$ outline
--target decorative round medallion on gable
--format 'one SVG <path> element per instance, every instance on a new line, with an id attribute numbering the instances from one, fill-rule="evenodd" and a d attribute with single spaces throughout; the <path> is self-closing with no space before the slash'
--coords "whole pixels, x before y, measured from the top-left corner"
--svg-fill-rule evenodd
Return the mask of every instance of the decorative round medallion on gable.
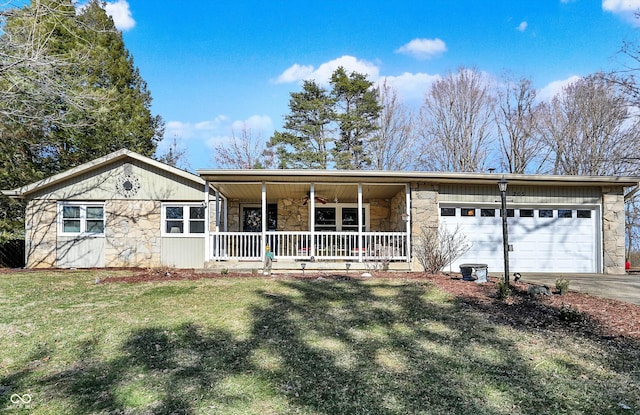
<path id="1" fill-rule="evenodd" d="M 124 197 L 129 198 L 135 196 L 139 190 L 141 186 L 138 178 L 130 174 L 126 174 L 119 177 L 116 182 L 116 191 Z"/>

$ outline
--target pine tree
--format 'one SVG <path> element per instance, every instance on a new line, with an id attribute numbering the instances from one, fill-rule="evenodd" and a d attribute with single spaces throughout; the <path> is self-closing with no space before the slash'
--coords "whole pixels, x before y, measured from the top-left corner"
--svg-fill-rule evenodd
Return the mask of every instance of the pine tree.
<path id="1" fill-rule="evenodd" d="M 88 121 L 84 127 L 63 130 L 61 140 L 68 140 L 70 147 L 66 149 L 69 157 L 68 164 L 74 165 L 123 148 L 127 148 L 147 156 L 153 155 L 158 141 L 162 138 L 164 127 L 161 118 L 150 113 L 151 95 L 122 39 L 122 34 L 116 29 L 112 19 L 108 16 L 98 0 L 91 0 L 78 16 L 79 30 L 79 43 L 78 48 L 89 47 L 89 52 L 85 67 L 79 69 L 88 75 L 88 88 L 108 96 L 108 100 L 95 102 L 88 110 L 72 111 L 69 116 L 83 117 Z"/>
<path id="2" fill-rule="evenodd" d="M 289 103 L 290 113 L 285 116 L 284 132 L 276 132 L 269 142 L 269 146 L 275 148 L 277 156 L 280 161 L 280 168 L 308 168 L 327 169 L 329 161 L 329 153 L 328 146 L 330 141 L 329 126 L 334 117 L 333 106 L 334 102 L 326 90 L 313 81 L 305 81 L 302 92 L 291 93 Z"/>
<path id="3" fill-rule="evenodd" d="M 379 127 L 377 121 L 380 115 L 382 108 L 379 104 L 377 92 L 373 87 L 373 82 L 369 81 L 364 74 L 353 72 L 348 75 L 344 68 L 340 67 L 331 75 L 332 95 L 338 107 L 336 118 L 339 128 L 339 137 L 336 141 L 333 152 L 335 167 L 339 169 L 358 169 L 365 168 L 371 165 L 371 160 L 366 150 L 366 141 L 375 139 L 375 134 Z"/>

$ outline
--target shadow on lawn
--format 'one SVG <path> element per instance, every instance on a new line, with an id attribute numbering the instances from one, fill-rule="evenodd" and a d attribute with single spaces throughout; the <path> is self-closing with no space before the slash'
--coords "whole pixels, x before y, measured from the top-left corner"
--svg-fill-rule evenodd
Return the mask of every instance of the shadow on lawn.
<path id="1" fill-rule="evenodd" d="M 584 382 L 569 375 L 552 383 L 534 370 L 529 356 L 522 355 L 517 344 L 500 336 L 495 327 L 476 313 L 461 313 L 459 304 L 427 300 L 431 287 L 416 280 L 397 285 L 325 280 L 321 281 L 279 281 L 286 289 L 284 294 L 277 289 L 260 293 L 268 304 L 253 307 L 250 334 L 240 338 L 224 330 L 213 330 L 194 323 L 173 327 L 150 327 L 131 333 L 118 358 L 108 361 L 97 360 L 90 343 L 80 349 L 81 359 L 72 367 L 42 379 L 43 387 L 51 396 L 71 403 L 73 413 L 129 413 L 132 409 L 157 414 L 234 413 L 231 408 L 246 408 L 248 413 L 289 413 L 297 410 L 302 413 L 327 414 L 414 414 L 572 413 L 593 409 L 598 402 L 611 402 L 611 391 L 591 389 L 588 402 L 575 402 L 569 394 Z M 584 368 L 567 365 L 566 370 L 578 376 Z M 281 407 L 257 400 L 276 397 Z"/>

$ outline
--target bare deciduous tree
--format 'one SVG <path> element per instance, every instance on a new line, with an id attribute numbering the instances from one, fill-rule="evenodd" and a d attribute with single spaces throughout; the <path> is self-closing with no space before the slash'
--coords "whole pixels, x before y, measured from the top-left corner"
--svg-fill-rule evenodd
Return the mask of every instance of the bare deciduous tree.
<path id="1" fill-rule="evenodd" d="M 612 82 L 618 84 L 626 93 L 630 102 L 636 107 L 640 107 L 640 79 L 638 79 L 638 73 L 640 73 L 640 45 L 632 42 L 624 42 L 620 51 L 620 56 L 624 57 L 619 70 L 612 73 L 606 74 L 607 78 Z"/>
<path id="2" fill-rule="evenodd" d="M 159 161 L 169 165 L 187 170 L 189 167 L 189 163 L 186 157 L 186 149 L 182 146 L 178 144 L 176 137 L 174 137 L 171 143 L 165 153 L 156 156 L 156 159 Z"/>
<path id="3" fill-rule="evenodd" d="M 215 160 L 218 166 L 222 168 L 249 169 L 257 169 L 270 168 L 274 167 L 274 156 L 267 148 L 261 133 L 255 135 L 249 126 L 245 122 L 239 132 L 232 128 L 230 140 L 215 147 Z"/>
<path id="4" fill-rule="evenodd" d="M 379 102 L 382 109 L 378 122 L 379 126 L 377 137 L 368 143 L 370 157 L 372 162 L 371 167 L 378 170 L 405 170 L 415 165 L 416 139 L 413 116 L 409 107 L 402 102 L 395 89 L 385 82 L 378 89 Z"/>
<path id="5" fill-rule="evenodd" d="M 426 94 L 421 110 L 421 123 L 424 142 L 420 164 L 427 169 L 439 171 L 471 172 L 484 170 L 492 141 L 495 99 L 492 95 L 489 82 L 483 74 L 474 69 L 460 68 L 457 73 L 451 73 L 442 79 L 434 83 Z"/>
<path id="6" fill-rule="evenodd" d="M 510 173 L 540 172 L 540 161 L 543 160 L 544 146 L 537 133 L 537 126 L 538 106 L 535 101 L 536 97 L 536 92 L 528 78 L 522 78 L 515 82 L 508 79 L 497 90 L 497 101 L 496 122 L 500 141 L 502 165 L 504 170 Z"/>
<path id="7" fill-rule="evenodd" d="M 549 103 L 542 105 L 541 132 L 544 140 L 551 150 L 552 164 L 551 173 L 556 174 L 581 175 L 619 175 L 637 172 L 637 165 L 628 156 L 640 153 L 640 142 L 637 130 L 637 122 L 630 119 L 629 104 L 623 91 L 613 82 L 602 74 L 594 74 L 569 85 Z"/>

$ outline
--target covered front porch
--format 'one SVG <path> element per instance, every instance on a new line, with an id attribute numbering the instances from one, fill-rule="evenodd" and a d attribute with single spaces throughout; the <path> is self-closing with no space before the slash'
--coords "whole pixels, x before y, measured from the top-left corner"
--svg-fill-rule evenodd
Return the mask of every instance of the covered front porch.
<path id="1" fill-rule="evenodd" d="M 270 171 L 262 178 L 259 170 L 249 171 L 230 171 L 198 172 L 206 181 L 209 212 L 206 262 L 211 266 L 224 266 L 224 263 L 259 262 L 264 260 L 268 248 L 274 254 L 278 264 L 302 262 L 320 264 L 325 268 L 345 269 L 345 263 L 356 264 L 372 263 L 386 267 L 390 264 L 404 263 L 406 267 L 411 260 L 411 244 L 410 189 L 408 183 L 360 180 L 356 182 L 351 178 L 331 172 Z"/>

